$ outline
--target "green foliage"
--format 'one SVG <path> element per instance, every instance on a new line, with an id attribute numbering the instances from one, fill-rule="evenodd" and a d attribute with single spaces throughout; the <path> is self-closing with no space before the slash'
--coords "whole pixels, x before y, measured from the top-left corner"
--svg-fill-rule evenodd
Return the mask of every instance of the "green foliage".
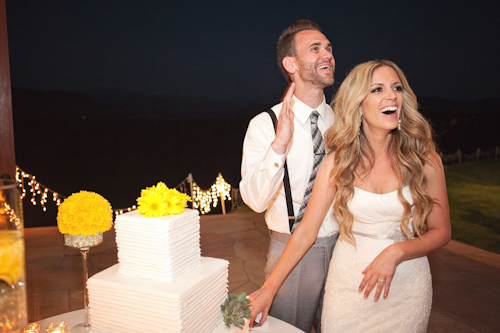
<path id="1" fill-rule="evenodd" d="M 221 305 L 221 310 L 226 328 L 230 328 L 231 324 L 241 329 L 243 328 L 244 322 L 244 318 L 251 319 L 251 311 L 249 307 L 251 302 L 247 297 L 246 292 L 242 292 L 238 295 L 231 294 L 225 301 L 223 305 Z"/>
<path id="2" fill-rule="evenodd" d="M 446 166 L 445 168 L 452 226 L 452 238 L 456 240 L 482 249 L 500 254 L 500 159 L 489 159 Z"/>

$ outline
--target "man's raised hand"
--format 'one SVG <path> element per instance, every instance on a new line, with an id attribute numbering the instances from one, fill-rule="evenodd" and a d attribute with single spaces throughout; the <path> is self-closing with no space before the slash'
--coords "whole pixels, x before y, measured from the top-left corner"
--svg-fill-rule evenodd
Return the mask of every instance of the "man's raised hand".
<path id="1" fill-rule="evenodd" d="M 285 96 L 283 100 L 282 107 L 278 119 L 276 134 L 276 137 L 274 141 L 271 146 L 276 153 L 281 155 L 285 153 L 288 145 L 293 135 L 294 127 L 294 114 L 290 107 L 290 102 L 296 85 L 292 82 L 289 86 Z"/>

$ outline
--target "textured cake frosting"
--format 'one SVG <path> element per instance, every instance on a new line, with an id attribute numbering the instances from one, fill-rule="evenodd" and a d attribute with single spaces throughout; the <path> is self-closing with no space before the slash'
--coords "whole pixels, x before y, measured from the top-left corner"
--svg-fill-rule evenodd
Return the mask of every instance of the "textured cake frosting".
<path id="1" fill-rule="evenodd" d="M 199 214 L 198 210 L 186 209 L 182 214 L 155 218 L 147 218 L 134 211 L 120 215 L 116 218 L 115 227 L 119 263 L 91 277 L 87 283 L 92 332 L 100 333 L 163 332 L 189 333 L 193 332 L 210 333 L 224 325 L 219 307 L 227 297 L 228 277 L 228 261 L 220 259 L 201 257 L 200 250 L 200 235 Z"/>
<path id="2" fill-rule="evenodd" d="M 176 278 L 197 268 L 200 263 L 201 254 L 200 247 L 199 211 L 191 209 L 186 209 L 182 214 L 155 218 L 147 218 L 135 211 L 125 213 L 117 216 L 115 223 L 116 239 L 118 252 L 119 272 L 123 274 L 136 276 L 154 280 L 171 282 Z"/>
<path id="3" fill-rule="evenodd" d="M 119 263 L 93 276 L 88 282 L 91 325 L 93 332 L 114 332 L 118 333 L 143 332 L 211 332 L 222 323 L 222 316 L 220 310 L 220 306 L 227 296 L 227 274 L 228 262 L 220 259 L 203 257 L 201 263 L 196 269 L 171 283 L 143 279 L 118 273 Z"/>

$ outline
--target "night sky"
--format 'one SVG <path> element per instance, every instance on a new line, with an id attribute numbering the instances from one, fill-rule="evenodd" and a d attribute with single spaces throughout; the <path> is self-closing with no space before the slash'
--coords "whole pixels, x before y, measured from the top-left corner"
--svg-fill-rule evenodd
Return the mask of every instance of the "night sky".
<path id="1" fill-rule="evenodd" d="M 77 91 L 108 89 L 134 92 L 147 95 L 194 96 L 210 99 L 235 101 L 242 104 L 279 99 L 287 84 L 276 66 L 275 47 L 280 32 L 298 18 L 307 18 L 319 24 L 332 43 L 336 62 L 335 89 L 351 68 L 358 63 L 378 58 L 392 60 L 402 68 L 418 97 L 431 97 L 454 100 L 473 100 L 500 97 L 499 1 L 426 0 L 416 1 L 244 1 L 172 1 L 36 0 L 6 0 L 12 86 L 26 89 Z M 328 99 L 334 93 L 331 89 L 326 91 Z"/>

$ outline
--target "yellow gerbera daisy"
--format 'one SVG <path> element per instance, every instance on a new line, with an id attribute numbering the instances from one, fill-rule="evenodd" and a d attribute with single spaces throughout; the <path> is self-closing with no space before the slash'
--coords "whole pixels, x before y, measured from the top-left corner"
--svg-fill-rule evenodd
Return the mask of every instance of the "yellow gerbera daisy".
<path id="1" fill-rule="evenodd" d="M 141 191 L 141 197 L 137 198 L 138 208 L 138 212 L 143 215 L 147 217 L 159 217 L 165 215 L 168 205 L 165 203 L 163 194 L 157 192 L 154 187 L 152 187 Z"/>
<path id="2" fill-rule="evenodd" d="M 170 189 L 165 195 L 164 199 L 168 206 L 167 210 L 167 214 L 170 215 L 179 214 L 183 212 L 187 205 L 187 201 L 190 200 L 189 196 L 183 193 L 178 192 L 176 189 Z"/>
<path id="3" fill-rule="evenodd" d="M 165 183 L 161 182 L 158 182 L 156 186 L 151 187 L 151 189 L 154 189 L 156 193 L 157 193 L 163 196 L 169 189 L 168 188 Z"/>
<path id="4" fill-rule="evenodd" d="M 187 205 L 187 201 L 191 200 L 189 196 L 174 189 L 170 189 L 162 182 L 158 182 L 156 186 L 149 187 L 141 191 L 141 197 L 137 198 L 138 208 L 139 213 L 147 217 L 159 217 L 161 216 L 178 214 L 182 213 L 184 209 Z"/>

